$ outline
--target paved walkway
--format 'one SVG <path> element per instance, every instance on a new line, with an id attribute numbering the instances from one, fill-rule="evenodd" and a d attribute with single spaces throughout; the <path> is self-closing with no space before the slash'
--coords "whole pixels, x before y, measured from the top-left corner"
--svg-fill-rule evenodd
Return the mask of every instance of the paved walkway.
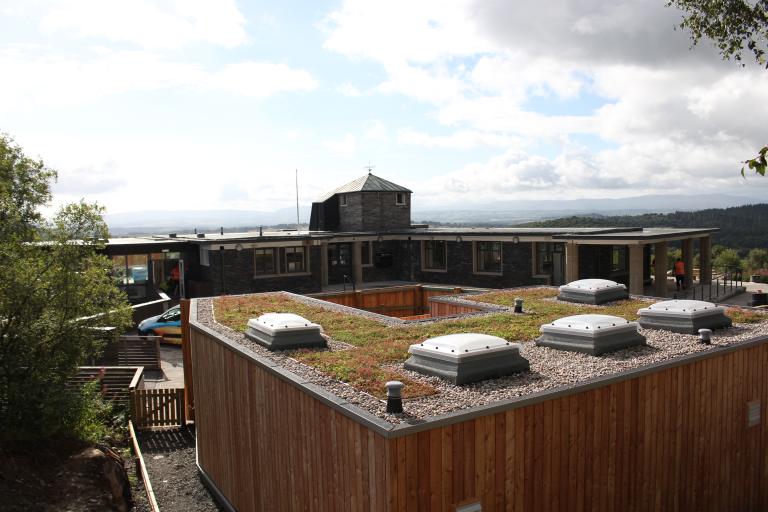
<path id="1" fill-rule="evenodd" d="M 145 387 L 149 389 L 166 388 L 184 388 L 183 360 L 181 347 L 176 345 L 160 344 L 162 372 L 156 371 L 145 371 L 144 376 Z"/>

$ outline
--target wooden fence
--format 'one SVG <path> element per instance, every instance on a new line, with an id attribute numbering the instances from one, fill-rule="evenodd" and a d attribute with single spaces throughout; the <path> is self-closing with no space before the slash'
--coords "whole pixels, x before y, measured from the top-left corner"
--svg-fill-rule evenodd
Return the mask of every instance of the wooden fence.
<path id="1" fill-rule="evenodd" d="M 80 366 L 77 373 L 68 383 L 69 386 L 80 386 L 94 380 L 100 380 L 102 392 L 107 399 L 118 402 L 128 404 L 131 391 L 143 386 L 143 367 L 109 366 Z"/>
<path id="2" fill-rule="evenodd" d="M 145 429 L 157 427 L 177 427 L 186 425 L 186 415 L 183 388 L 159 388 L 157 389 L 139 389 L 131 391 L 131 417 L 137 429 Z"/>
<path id="3" fill-rule="evenodd" d="M 768 426 L 763 409 L 768 400 L 768 336 L 726 348 L 718 348 L 631 371 L 414 424 L 391 425 L 261 359 L 191 319 L 191 329 L 199 467 L 205 480 L 237 510 L 402 511 L 453 511 L 459 506 L 476 503 L 485 511 L 599 511 L 768 510 Z"/>
<path id="4" fill-rule="evenodd" d="M 406 319 L 422 319 L 424 314 L 429 315 L 432 305 L 431 298 L 439 296 L 462 293 L 462 288 L 424 286 L 420 285 L 412 285 L 384 288 L 366 289 L 353 292 L 344 292 L 328 294 L 315 294 L 310 296 L 337 304 L 352 307 L 388 316 Z"/>

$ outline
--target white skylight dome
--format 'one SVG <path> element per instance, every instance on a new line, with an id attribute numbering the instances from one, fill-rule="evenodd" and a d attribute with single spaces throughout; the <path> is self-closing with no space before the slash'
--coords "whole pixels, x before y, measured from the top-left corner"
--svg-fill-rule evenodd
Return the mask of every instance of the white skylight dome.
<path id="1" fill-rule="evenodd" d="M 638 324 L 616 316 L 597 314 L 587 314 L 565 317 L 540 327 L 541 336 L 536 341 L 537 345 L 564 350 L 583 352 L 596 355 L 637 345 L 645 344 L 645 339 L 638 331 Z"/>
<path id="2" fill-rule="evenodd" d="M 699 329 L 705 328 L 710 329 L 726 328 L 732 325 L 731 319 L 725 315 L 726 309 L 713 303 L 695 300 L 670 300 L 659 302 L 638 310 L 639 322 L 642 327 L 659 329 L 688 334 L 697 334 Z"/>
<path id="3" fill-rule="evenodd" d="M 521 344 L 508 342 L 502 338 L 478 333 L 462 333 L 436 337 L 410 346 L 409 351 L 411 356 L 405 363 L 405 368 L 425 374 L 437 376 L 457 384 L 461 384 L 509 375 L 529 368 L 529 362 L 520 355 Z"/>
<path id="4" fill-rule="evenodd" d="M 628 298 L 628 293 L 625 285 L 613 281 L 602 279 L 581 279 L 559 287 L 558 299 L 563 301 L 593 304 L 599 304 Z"/>
<path id="5" fill-rule="evenodd" d="M 321 326 L 293 313 L 267 313 L 255 318 L 250 319 L 247 324 L 246 336 L 260 344 L 273 350 L 313 347 L 324 347 L 328 345 L 321 333 L 323 331 Z"/>

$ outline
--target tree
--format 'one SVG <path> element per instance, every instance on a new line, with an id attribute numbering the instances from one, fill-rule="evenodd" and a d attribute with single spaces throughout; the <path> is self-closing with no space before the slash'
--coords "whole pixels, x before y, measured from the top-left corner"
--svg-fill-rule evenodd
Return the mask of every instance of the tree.
<path id="1" fill-rule="evenodd" d="M 723 249 L 713 260 L 713 267 L 719 269 L 741 270 L 743 266 L 741 259 L 736 251 L 732 249 Z"/>
<path id="2" fill-rule="evenodd" d="M 768 250 L 764 249 L 753 249 L 749 251 L 746 259 L 746 263 L 749 270 L 753 272 L 757 270 L 764 269 L 768 268 Z"/>
<path id="3" fill-rule="evenodd" d="M 709 38 L 715 43 L 724 59 L 734 59 L 741 62 L 744 49 L 751 51 L 756 61 L 768 69 L 768 60 L 766 56 L 768 37 L 768 0 L 749 1 L 745 0 L 669 0 L 667 5 L 676 7 L 685 13 L 679 26 L 690 31 L 694 46 L 704 37 Z M 760 149 L 756 157 L 745 161 L 740 173 L 744 176 L 746 167 L 765 177 L 768 166 L 768 145 Z"/>
<path id="4" fill-rule="evenodd" d="M 38 210 L 51 199 L 50 184 L 57 174 L 41 161 L 28 158 L 9 137 L 0 135 L 0 268 L 0 438 L 33 438 L 74 434 L 81 424 L 85 411 L 82 401 L 84 396 L 67 390 L 67 382 L 79 366 L 97 354 L 102 344 L 94 328 L 106 326 L 124 327 L 130 318 L 130 310 L 125 297 L 109 274 L 110 261 L 97 252 L 108 233 L 99 206 L 83 203 L 64 206 L 51 221 L 44 220 Z"/>

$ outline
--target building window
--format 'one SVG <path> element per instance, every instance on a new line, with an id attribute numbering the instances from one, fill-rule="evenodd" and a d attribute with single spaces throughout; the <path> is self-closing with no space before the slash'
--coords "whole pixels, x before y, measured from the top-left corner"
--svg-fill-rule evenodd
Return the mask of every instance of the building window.
<path id="1" fill-rule="evenodd" d="M 361 247 L 361 258 L 362 266 L 372 266 L 372 242 L 365 241 L 367 242 L 362 242 Z"/>
<path id="2" fill-rule="evenodd" d="M 339 197 L 340 205 L 343 206 L 347 206 L 347 195 L 345 194 L 341 194 Z"/>
<path id="3" fill-rule="evenodd" d="M 305 251 L 304 247 L 287 247 L 285 250 L 286 272 L 290 273 L 306 272 Z"/>
<path id="4" fill-rule="evenodd" d="M 329 244 L 328 249 L 328 258 L 330 266 L 345 266 L 350 264 L 350 248 L 349 244 Z"/>
<path id="5" fill-rule="evenodd" d="M 432 241 L 423 241 L 423 262 L 422 269 L 427 270 L 447 270 L 447 245 L 445 241 L 430 240 Z"/>
<path id="6" fill-rule="evenodd" d="M 536 274 L 543 275 L 552 274 L 553 270 L 553 254 L 554 250 L 553 246 L 554 244 L 546 242 L 540 242 L 536 244 L 537 253 L 536 251 Z"/>
<path id="7" fill-rule="evenodd" d="M 405 205 L 405 193 L 400 192 L 396 192 L 395 195 L 395 204 L 398 205 Z"/>
<path id="8" fill-rule="evenodd" d="M 478 272 L 484 272 L 502 274 L 502 242 L 488 242 L 477 242 L 475 246 L 475 270 Z"/>
<path id="9" fill-rule="evenodd" d="M 627 262 L 628 248 L 625 246 L 612 246 L 611 259 L 611 272 L 621 272 L 627 270 Z"/>
<path id="10" fill-rule="evenodd" d="M 254 249 L 254 275 L 269 275 L 277 273 L 275 265 L 275 248 L 268 248 L 266 249 Z"/>

